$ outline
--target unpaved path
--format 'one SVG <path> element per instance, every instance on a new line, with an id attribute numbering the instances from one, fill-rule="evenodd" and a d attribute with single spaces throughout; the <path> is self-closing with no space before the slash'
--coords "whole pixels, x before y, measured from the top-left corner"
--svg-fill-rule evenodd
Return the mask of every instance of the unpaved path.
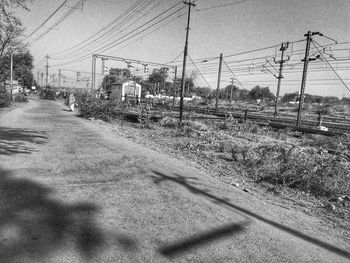
<path id="1" fill-rule="evenodd" d="M 281 210 L 249 194 L 227 185 L 185 165 L 181 162 L 143 147 L 115 134 L 108 126 L 100 126 L 78 117 L 75 113 L 67 112 L 64 106 L 59 103 L 32 98 L 30 102 L 9 112 L 3 110 L 0 114 L 0 262 L 46 262 L 208 262 L 350 262 L 350 245 L 315 229 L 316 218 L 302 216 L 290 209 Z"/>

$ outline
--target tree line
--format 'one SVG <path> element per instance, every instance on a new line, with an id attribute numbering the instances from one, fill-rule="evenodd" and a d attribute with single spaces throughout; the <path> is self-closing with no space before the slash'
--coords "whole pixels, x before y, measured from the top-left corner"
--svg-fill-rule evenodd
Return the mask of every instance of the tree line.
<path id="1" fill-rule="evenodd" d="M 34 82 L 32 71 L 34 67 L 34 61 L 33 57 L 28 50 L 25 42 L 23 33 L 24 31 L 24 27 L 19 18 L 15 16 L 15 8 L 21 8 L 29 11 L 27 4 L 30 0 L 1 0 L 0 3 L 0 86 L 4 92 L 5 83 L 10 80 L 10 62 L 11 52 L 13 55 L 13 79 L 19 81 L 24 87 L 31 87 Z"/>

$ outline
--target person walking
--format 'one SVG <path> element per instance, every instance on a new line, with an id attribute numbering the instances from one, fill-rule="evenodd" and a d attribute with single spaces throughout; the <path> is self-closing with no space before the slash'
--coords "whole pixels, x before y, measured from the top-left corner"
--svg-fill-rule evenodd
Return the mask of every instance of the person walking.
<path id="1" fill-rule="evenodd" d="M 69 97 L 69 107 L 70 111 L 74 111 L 75 103 L 75 98 L 73 93 L 71 93 Z"/>

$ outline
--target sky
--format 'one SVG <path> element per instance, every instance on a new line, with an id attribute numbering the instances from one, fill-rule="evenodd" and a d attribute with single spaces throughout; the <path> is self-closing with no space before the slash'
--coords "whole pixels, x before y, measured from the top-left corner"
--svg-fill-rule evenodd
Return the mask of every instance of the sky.
<path id="1" fill-rule="evenodd" d="M 191 10 L 187 67 L 186 74 L 196 76 L 196 84 L 216 89 L 218 80 L 219 56 L 223 54 L 222 70 L 220 88 L 230 85 L 232 76 L 240 88 L 250 89 L 257 85 L 270 87 L 271 92 L 276 93 L 278 62 L 281 58 L 280 46 L 282 42 L 290 42 L 283 58 L 285 60 L 281 90 L 282 95 L 300 90 L 306 39 L 305 35 L 308 31 L 321 32 L 324 36 L 314 35 L 310 50 L 311 58 L 320 55 L 320 59 L 310 62 L 305 91 L 306 93 L 325 96 L 350 97 L 350 0 L 197 0 Z M 33 0 L 28 6 L 31 11 L 15 10 L 25 27 L 26 40 L 29 44 L 28 48 L 36 60 L 34 75 L 45 73 L 45 55 L 49 56 L 49 75 L 57 74 L 51 77 L 52 85 L 58 84 L 54 81 L 60 68 L 67 85 L 84 86 L 91 83 L 92 54 L 107 55 L 141 62 L 131 64 L 132 74 L 147 77 L 142 61 L 178 66 L 178 77 L 182 72 L 182 64 L 188 14 L 188 6 L 177 0 L 69 0 L 63 5 L 64 0 Z M 102 61 L 97 58 L 97 87 L 103 78 Z M 122 61 L 106 60 L 105 67 L 126 67 L 126 63 Z M 76 82 L 76 72 L 80 72 L 82 81 Z M 174 70 L 170 67 L 169 76 L 174 77 Z M 149 65 L 149 72 L 158 67 Z M 52 15 L 43 26 L 43 22 Z M 63 6 L 53 15 L 56 9 Z"/>

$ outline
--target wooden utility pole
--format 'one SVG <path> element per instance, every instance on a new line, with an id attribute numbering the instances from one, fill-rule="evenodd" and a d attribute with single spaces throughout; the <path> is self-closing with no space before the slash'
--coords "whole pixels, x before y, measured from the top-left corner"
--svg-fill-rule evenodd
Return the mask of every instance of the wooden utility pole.
<path id="1" fill-rule="evenodd" d="M 230 97 L 229 103 L 230 105 L 230 111 L 231 109 L 232 100 L 233 94 L 233 90 L 234 84 L 236 81 L 237 80 L 233 77 L 231 78 L 231 82 Z"/>
<path id="2" fill-rule="evenodd" d="M 221 52 L 220 54 L 219 66 L 218 75 L 217 87 L 216 94 L 216 99 L 215 108 L 215 112 L 217 112 L 218 108 L 219 93 L 221 77 L 221 71 L 222 67 L 223 55 Z"/>
<path id="3" fill-rule="evenodd" d="M 173 108 L 175 105 L 176 90 L 177 75 L 177 66 L 175 66 L 175 74 L 174 78 L 173 91 Z"/>
<path id="4" fill-rule="evenodd" d="M 58 72 L 58 88 L 62 87 L 61 86 L 61 69 L 59 69 Z"/>
<path id="5" fill-rule="evenodd" d="M 188 50 L 188 44 L 189 30 L 191 9 L 192 5 L 193 7 L 196 6 L 195 4 L 190 1 L 186 2 L 185 0 L 183 3 L 188 5 L 188 15 L 186 33 L 186 37 L 184 51 L 183 66 L 182 71 L 183 69 L 182 76 L 181 84 L 180 97 L 180 123 L 182 123 L 183 111 L 183 101 L 185 84 L 186 70 L 186 62 Z"/>
<path id="6" fill-rule="evenodd" d="M 41 88 L 43 86 L 44 80 L 44 74 L 45 73 L 41 72 Z"/>
<path id="7" fill-rule="evenodd" d="M 288 48 L 289 44 L 289 42 L 285 42 L 287 43 L 282 43 L 281 46 L 280 51 L 282 52 L 281 54 L 281 58 L 278 62 L 274 57 L 274 62 L 280 64 L 279 70 L 279 74 L 277 78 L 278 80 L 276 96 L 275 107 L 274 114 L 274 118 L 276 118 L 278 114 L 278 103 L 280 90 L 281 80 L 283 77 L 282 73 L 283 69 L 283 66 L 285 62 L 289 61 L 290 57 L 288 55 L 286 59 L 284 59 L 284 51 Z"/>
<path id="8" fill-rule="evenodd" d="M 306 45 L 305 56 L 303 60 L 301 61 L 304 61 L 304 65 L 302 78 L 300 94 L 299 101 L 298 113 L 297 117 L 297 121 L 296 126 L 299 126 L 301 122 L 301 116 L 303 108 L 304 102 L 304 96 L 306 80 L 307 75 L 308 65 L 309 61 L 316 60 L 316 58 L 309 58 L 310 45 L 312 40 L 312 36 L 317 34 L 320 35 L 322 35 L 318 32 L 313 32 L 309 31 L 303 36 L 307 37 L 307 41 Z"/>
<path id="9" fill-rule="evenodd" d="M 92 78 L 91 76 L 92 81 L 91 86 L 91 91 L 93 97 L 94 95 L 95 89 L 95 85 L 96 69 L 96 56 L 94 53 L 92 56 Z"/>
<path id="10" fill-rule="evenodd" d="M 45 84 L 47 88 L 48 85 L 48 81 L 49 71 L 48 73 L 49 66 L 48 62 L 49 58 L 48 54 L 45 56 L 46 60 L 46 67 L 45 65 L 46 69 L 46 81 Z"/>
<path id="11" fill-rule="evenodd" d="M 37 75 L 37 85 L 40 85 L 40 73 L 38 70 Z"/>
<path id="12" fill-rule="evenodd" d="M 10 64 L 10 97 L 12 102 L 13 96 L 13 51 L 11 48 L 10 61 L 11 59 Z"/>

